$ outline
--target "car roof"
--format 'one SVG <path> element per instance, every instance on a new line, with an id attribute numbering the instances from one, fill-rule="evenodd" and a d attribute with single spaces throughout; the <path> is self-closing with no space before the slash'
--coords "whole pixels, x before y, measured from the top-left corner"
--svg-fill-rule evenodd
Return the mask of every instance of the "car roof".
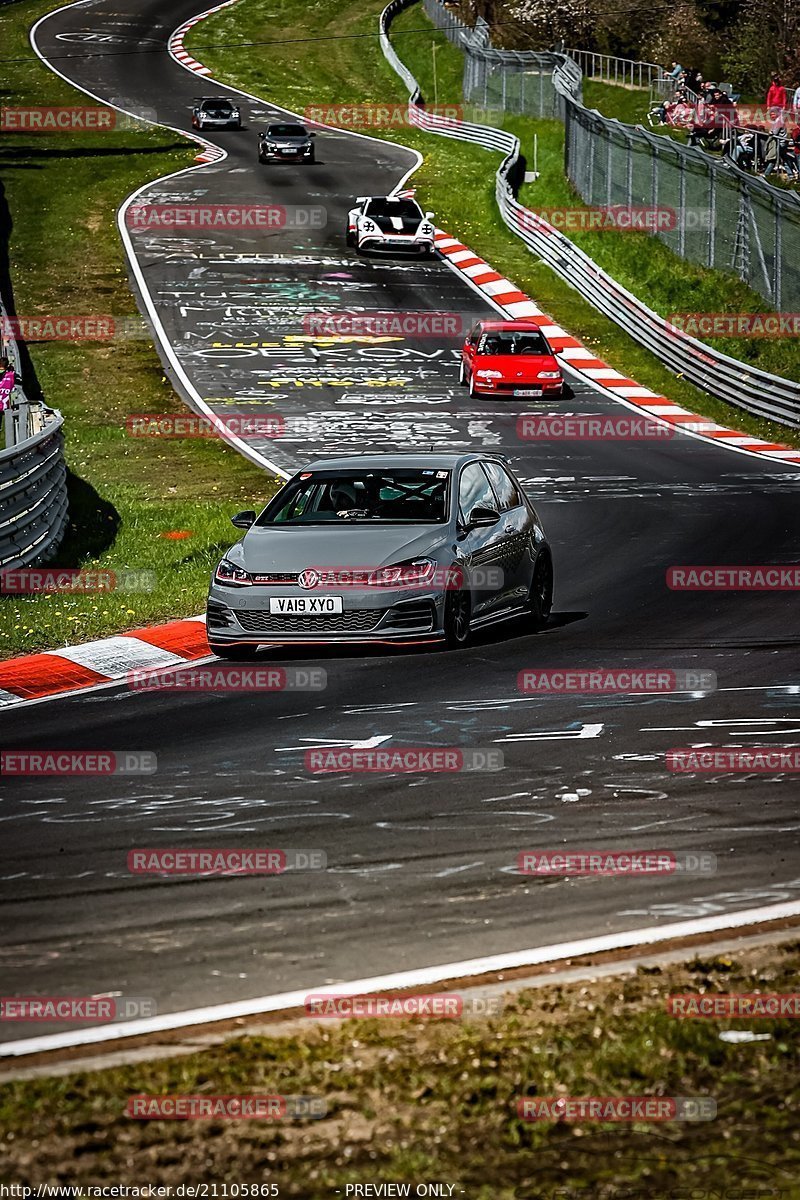
<path id="1" fill-rule="evenodd" d="M 496 331 L 519 331 L 530 332 L 534 331 L 541 332 L 541 328 L 539 324 L 531 320 L 486 319 L 481 319 L 478 322 L 482 329 Z"/>
<path id="2" fill-rule="evenodd" d="M 390 202 L 407 202 L 415 204 L 419 207 L 419 202 L 415 197 L 392 195 L 372 195 L 362 198 L 369 202 L 377 200 L 389 201 Z"/>
<path id="3" fill-rule="evenodd" d="M 442 469 L 453 470 L 468 462 L 485 458 L 506 461 L 503 455 L 490 452 L 477 451 L 468 453 L 434 453 L 384 454 L 355 454 L 336 458 L 315 460 L 300 470 L 310 472 L 356 468 L 360 470 L 413 469 Z"/>
<path id="4" fill-rule="evenodd" d="M 211 103 L 224 102 L 233 105 L 234 101 L 230 97 L 224 96 L 208 96 L 204 97 L 196 97 L 196 103 Z"/>

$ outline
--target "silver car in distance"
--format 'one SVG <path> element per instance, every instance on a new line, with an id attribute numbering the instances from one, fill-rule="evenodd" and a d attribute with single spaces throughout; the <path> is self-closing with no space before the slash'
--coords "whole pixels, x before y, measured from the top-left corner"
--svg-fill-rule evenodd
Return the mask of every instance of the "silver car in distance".
<path id="1" fill-rule="evenodd" d="M 260 514 L 246 510 L 231 520 L 247 532 L 226 554 L 212 575 L 207 606 L 207 633 L 211 650 L 225 659 L 250 658 L 260 645 L 443 642 L 451 648 L 465 647 L 473 631 L 503 620 L 522 617 L 534 629 L 547 623 L 552 604 L 553 572 L 551 551 L 539 518 L 502 456 L 489 453 L 449 454 L 428 453 L 355 456 L 316 461 L 290 479 Z"/>

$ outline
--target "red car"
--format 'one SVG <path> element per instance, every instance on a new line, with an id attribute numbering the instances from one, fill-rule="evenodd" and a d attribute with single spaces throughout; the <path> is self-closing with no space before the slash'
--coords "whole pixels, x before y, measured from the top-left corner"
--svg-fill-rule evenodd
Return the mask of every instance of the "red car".
<path id="1" fill-rule="evenodd" d="M 474 326 L 464 343 L 460 365 L 459 382 L 468 386 L 470 395 L 503 395 L 515 397 L 557 397 L 562 394 L 564 383 L 563 376 L 549 343 L 536 324 L 518 320 L 483 320 Z"/>

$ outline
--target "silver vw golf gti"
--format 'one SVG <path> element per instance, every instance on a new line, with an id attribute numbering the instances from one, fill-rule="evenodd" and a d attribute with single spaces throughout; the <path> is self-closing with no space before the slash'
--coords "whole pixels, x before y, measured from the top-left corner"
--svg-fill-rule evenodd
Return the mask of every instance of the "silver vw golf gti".
<path id="1" fill-rule="evenodd" d="M 232 518 L 234 525 L 247 531 L 218 564 L 211 581 L 207 607 L 207 631 L 210 648 L 222 658 L 250 658 L 261 644 L 415 643 L 441 641 L 454 648 L 466 646 L 473 631 L 503 620 L 522 616 L 533 628 L 543 626 L 549 617 L 553 591 L 552 555 L 541 522 L 503 457 L 489 453 L 356 456 L 316 461 L 290 479 L 260 514 L 247 510 Z"/>

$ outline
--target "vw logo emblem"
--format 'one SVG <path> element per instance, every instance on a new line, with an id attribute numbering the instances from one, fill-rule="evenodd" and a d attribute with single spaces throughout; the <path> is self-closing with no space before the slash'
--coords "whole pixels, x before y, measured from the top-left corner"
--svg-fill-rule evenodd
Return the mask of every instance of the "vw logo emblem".
<path id="1" fill-rule="evenodd" d="M 317 587 L 320 581 L 320 575 L 316 570 L 310 569 L 306 569 L 298 575 L 298 585 L 305 590 L 309 590 Z"/>

